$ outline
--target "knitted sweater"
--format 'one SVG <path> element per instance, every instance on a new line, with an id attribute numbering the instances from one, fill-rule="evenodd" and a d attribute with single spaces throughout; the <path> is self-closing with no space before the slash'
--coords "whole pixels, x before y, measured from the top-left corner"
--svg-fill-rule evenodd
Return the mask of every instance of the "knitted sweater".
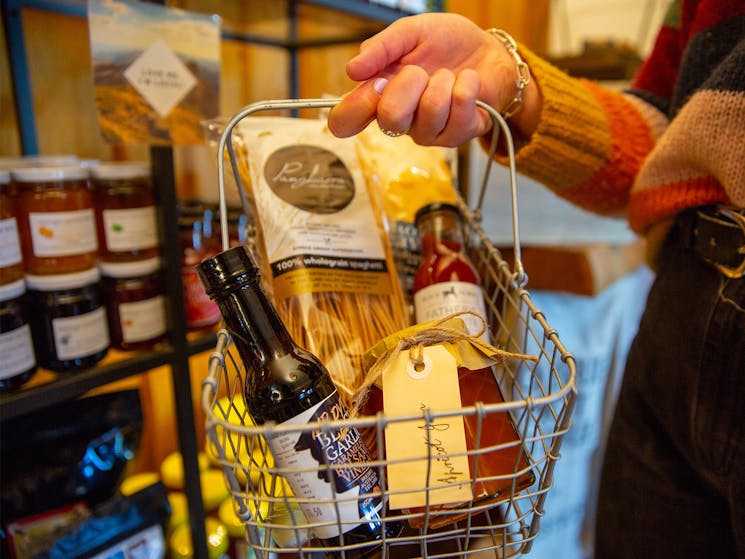
<path id="1" fill-rule="evenodd" d="M 625 214 L 632 229 L 652 240 L 663 238 L 674 215 L 685 208 L 720 202 L 745 207 L 745 0 L 674 0 L 652 51 L 627 92 L 611 91 L 587 80 L 571 78 L 524 48 L 523 54 L 543 95 L 543 105 L 540 122 L 530 141 L 517 152 L 517 170 L 547 186 L 562 197 L 589 210 L 608 215 Z"/>

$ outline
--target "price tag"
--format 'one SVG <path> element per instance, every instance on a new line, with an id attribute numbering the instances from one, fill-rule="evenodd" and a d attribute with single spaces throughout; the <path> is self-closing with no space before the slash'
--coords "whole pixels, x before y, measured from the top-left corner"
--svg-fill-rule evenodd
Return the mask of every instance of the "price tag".
<path id="1" fill-rule="evenodd" d="M 466 452 L 467 448 L 463 416 L 438 417 L 427 421 L 424 416 L 416 421 L 394 422 L 386 426 L 385 433 L 388 487 L 391 492 L 389 506 L 396 509 L 467 502 L 472 499 L 471 475 Z M 382 375 L 385 415 L 392 418 L 399 416 L 458 409 L 461 403 L 456 359 L 444 347 L 437 345 L 424 348 L 422 354 L 423 367 L 416 367 L 409 351 L 404 351 L 391 361 Z"/>

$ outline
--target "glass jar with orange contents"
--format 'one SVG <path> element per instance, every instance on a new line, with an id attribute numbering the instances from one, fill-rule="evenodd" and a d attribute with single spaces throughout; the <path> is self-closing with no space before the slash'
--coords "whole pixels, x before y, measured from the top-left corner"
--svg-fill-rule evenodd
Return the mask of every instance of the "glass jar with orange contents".
<path id="1" fill-rule="evenodd" d="M 94 208 L 87 170 L 77 165 L 20 168 L 11 170 L 11 180 L 17 186 L 16 209 L 25 272 L 38 275 L 68 273 L 89 269 L 95 265 L 98 253 Z"/>
<path id="2" fill-rule="evenodd" d="M 121 262 L 148 259 L 158 256 L 159 246 L 156 208 L 153 191 L 150 166 L 145 162 L 103 162 L 90 167 L 91 182 L 93 186 L 100 259 L 109 262 Z"/>
<path id="3" fill-rule="evenodd" d="M 11 188 L 9 172 L 0 169 L 0 285 L 8 284 L 23 278 L 23 265 L 17 223 L 15 216 L 13 192 Z"/>

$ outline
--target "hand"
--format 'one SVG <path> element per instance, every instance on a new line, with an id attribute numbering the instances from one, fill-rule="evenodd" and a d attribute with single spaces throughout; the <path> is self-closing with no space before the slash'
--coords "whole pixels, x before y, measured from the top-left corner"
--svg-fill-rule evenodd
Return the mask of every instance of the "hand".
<path id="1" fill-rule="evenodd" d="M 466 18 L 457 14 L 428 13 L 399 19 L 382 31 L 361 44 L 360 53 L 347 63 L 347 74 L 351 79 L 362 83 L 349 93 L 331 110 L 328 122 L 330 130 L 339 137 L 347 137 L 359 132 L 376 118 L 381 129 L 408 133 L 417 143 L 424 145 L 456 146 L 488 132 L 492 125 L 490 117 L 474 105 L 478 98 L 499 110 L 509 104 L 516 92 L 516 74 L 515 61 L 501 42 Z M 540 107 L 540 94 L 532 81 L 526 89 L 523 108 L 511 119 L 523 136 L 529 136 L 535 128 Z"/>

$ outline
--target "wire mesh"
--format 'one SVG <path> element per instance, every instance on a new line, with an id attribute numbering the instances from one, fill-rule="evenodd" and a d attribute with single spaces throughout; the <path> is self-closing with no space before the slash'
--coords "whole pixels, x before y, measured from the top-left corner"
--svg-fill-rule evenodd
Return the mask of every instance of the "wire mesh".
<path id="1" fill-rule="evenodd" d="M 481 275 L 491 344 L 509 352 L 534 356 L 535 360 L 508 358 L 491 370 L 505 400 L 494 403 L 476 401 L 458 408 L 401 416 L 379 414 L 299 425 L 273 424 L 254 425 L 245 406 L 243 395 L 249 374 L 232 346 L 228 331 L 220 330 L 202 392 L 209 452 L 221 464 L 236 513 L 245 526 L 248 544 L 259 558 L 291 557 L 316 558 L 326 555 L 347 558 L 377 555 L 383 558 L 509 558 L 528 553 L 540 529 L 540 521 L 563 439 L 570 426 L 575 396 L 575 362 L 524 287 L 526 280 L 519 257 L 514 190 L 514 170 L 512 166 L 513 214 L 515 221 L 515 261 L 510 267 L 479 227 L 479 209 L 470 210 L 461 198 L 469 256 Z M 345 476 L 369 467 L 377 472 L 380 483 L 376 490 L 386 504 L 394 493 L 386 484 L 386 473 L 390 467 L 408 461 L 410 466 L 424 471 L 421 486 L 414 489 L 426 499 L 422 507 L 395 509 L 386 506 L 375 521 L 377 540 L 357 541 L 343 511 L 368 496 L 335 492 L 325 498 L 305 499 L 293 495 L 286 480 L 293 476 Z M 347 436 L 356 431 L 363 434 L 373 457 L 371 462 L 336 464 L 324 460 L 315 468 L 288 467 L 275 463 L 266 441 L 283 434 L 294 437 Z M 465 452 L 469 463 L 472 500 L 436 505 L 431 497 L 448 484 L 430 472 L 433 463 L 444 458 L 437 453 L 436 431 L 439 420 L 460 416 L 473 432 L 473 442 Z M 386 459 L 385 437 L 394 425 L 414 422 L 422 430 L 425 442 L 421 456 L 395 462 Z M 254 105 L 239 113 L 226 128 L 217 154 L 229 152 L 231 166 L 236 167 L 229 141 L 233 125 L 255 111 L 283 107 L 332 106 L 335 100 L 307 101 L 274 101 Z M 332 508 L 335 512 L 330 520 L 309 522 L 301 511 L 314 506 Z M 512 429 L 495 439 L 493 425 L 507 421 Z M 217 155 L 221 191 L 224 186 L 223 158 Z M 326 533 L 340 534 L 332 544 L 315 536 Z M 500 116 L 489 110 L 496 125 L 509 134 Z"/>

